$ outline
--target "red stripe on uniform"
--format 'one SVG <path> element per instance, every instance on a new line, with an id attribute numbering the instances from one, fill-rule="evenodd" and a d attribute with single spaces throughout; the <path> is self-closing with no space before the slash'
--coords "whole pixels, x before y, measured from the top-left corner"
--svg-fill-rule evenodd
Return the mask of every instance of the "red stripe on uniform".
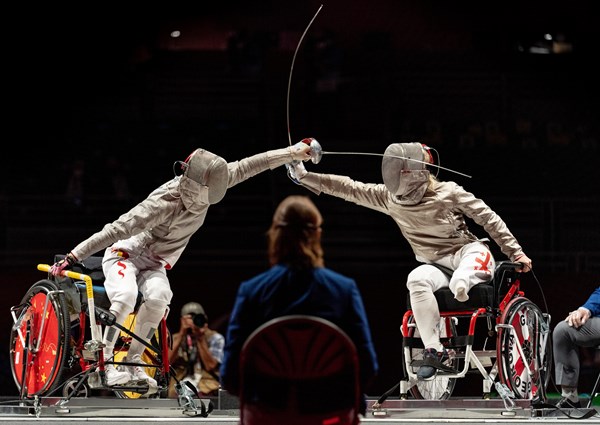
<path id="1" fill-rule="evenodd" d="M 123 272 L 127 267 L 128 266 L 124 263 L 118 260 L 117 265 L 121 267 L 121 270 L 118 271 L 118 274 L 122 277 L 124 277 L 124 273 Z"/>
<path id="2" fill-rule="evenodd" d="M 491 255 L 488 251 L 485 255 L 485 258 L 481 259 L 482 258 L 476 258 L 475 261 L 480 264 L 480 267 L 475 267 L 475 270 L 481 270 L 489 272 L 488 266 L 491 258 Z M 484 254 L 484 253 L 480 253 L 483 254 Z"/>

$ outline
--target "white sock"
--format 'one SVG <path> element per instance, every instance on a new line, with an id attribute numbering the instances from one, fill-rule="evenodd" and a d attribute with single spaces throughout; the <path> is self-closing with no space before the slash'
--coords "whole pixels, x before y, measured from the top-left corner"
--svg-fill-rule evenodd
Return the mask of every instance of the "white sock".
<path id="1" fill-rule="evenodd" d="M 411 305 L 418 330 L 425 348 L 434 348 L 439 352 L 442 348 L 440 341 L 440 331 L 439 327 L 440 321 L 439 309 L 435 297 L 431 291 L 416 291 L 411 294 Z"/>

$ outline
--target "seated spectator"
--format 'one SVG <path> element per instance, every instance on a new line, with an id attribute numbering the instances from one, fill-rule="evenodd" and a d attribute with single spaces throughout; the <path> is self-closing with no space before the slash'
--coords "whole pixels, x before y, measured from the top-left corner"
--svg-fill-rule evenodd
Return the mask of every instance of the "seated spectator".
<path id="1" fill-rule="evenodd" d="M 561 386 L 561 398 L 555 406 L 563 408 L 581 408 L 578 392 L 578 387 L 580 367 L 580 361 L 579 352 L 581 347 L 596 347 L 600 345 L 600 287 L 598 287 L 583 305 L 575 310 L 570 312 L 565 320 L 557 324 L 553 332 L 553 349 L 556 384 Z"/>

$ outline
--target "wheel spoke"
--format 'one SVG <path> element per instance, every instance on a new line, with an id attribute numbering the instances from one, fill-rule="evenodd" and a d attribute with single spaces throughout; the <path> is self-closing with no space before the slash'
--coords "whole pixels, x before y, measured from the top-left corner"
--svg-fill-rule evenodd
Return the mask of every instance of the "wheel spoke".
<path id="1" fill-rule="evenodd" d="M 69 338 L 68 314 L 64 294 L 58 292 L 58 284 L 48 280 L 43 280 L 33 285 L 25 295 L 21 304 L 29 309 L 19 328 L 11 331 L 11 365 L 15 382 L 23 396 L 44 395 L 59 385 L 66 362 L 65 353 Z M 19 333 L 26 336 L 27 346 L 24 346 Z"/>

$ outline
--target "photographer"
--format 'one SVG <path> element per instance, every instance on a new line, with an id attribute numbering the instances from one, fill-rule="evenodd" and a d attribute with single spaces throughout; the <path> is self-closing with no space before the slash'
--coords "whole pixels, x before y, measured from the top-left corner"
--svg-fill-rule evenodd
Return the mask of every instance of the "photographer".
<path id="1" fill-rule="evenodd" d="M 219 378 L 219 369 L 223 358 L 224 336 L 208 327 L 208 319 L 202 306 L 194 301 L 182 306 L 179 332 L 173 335 L 173 343 L 172 348 L 169 352 L 169 362 L 175 371 L 175 375 L 178 381 L 188 381 L 196 387 L 201 396 L 216 396 L 220 387 Z M 169 397 L 177 398 L 177 393 L 175 389 L 176 380 L 172 379 L 169 386 Z"/>

